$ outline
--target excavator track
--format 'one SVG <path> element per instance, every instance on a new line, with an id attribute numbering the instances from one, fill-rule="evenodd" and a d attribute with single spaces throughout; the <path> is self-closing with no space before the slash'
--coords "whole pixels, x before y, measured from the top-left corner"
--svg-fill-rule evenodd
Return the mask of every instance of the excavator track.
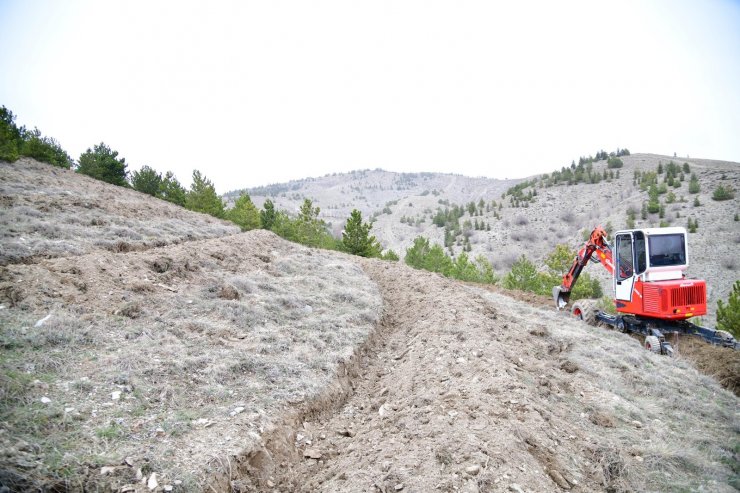
<path id="1" fill-rule="evenodd" d="M 699 326 L 687 321 L 674 321 L 648 318 L 622 314 L 611 315 L 597 308 L 598 300 L 579 300 L 572 305 L 571 314 L 592 326 L 605 325 L 626 333 L 644 335 L 644 346 L 652 352 L 672 356 L 674 351 L 671 345 L 666 339 L 666 335 L 671 334 L 690 335 L 699 337 L 708 343 L 724 347 L 740 350 L 740 343 L 730 334 L 724 331 Z"/>

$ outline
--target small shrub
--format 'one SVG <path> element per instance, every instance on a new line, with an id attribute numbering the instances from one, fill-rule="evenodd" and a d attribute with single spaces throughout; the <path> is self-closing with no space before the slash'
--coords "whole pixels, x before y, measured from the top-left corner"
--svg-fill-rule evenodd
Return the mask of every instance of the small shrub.
<path id="1" fill-rule="evenodd" d="M 694 194 L 699 193 L 701 188 L 697 177 L 696 174 L 692 174 L 689 183 L 689 193 Z"/>
<path id="2" fill-rule="evenodd" d="M 696 232 L 698 228 L 698 221 L 694 219 L 690 218 L 689 217 L 687 224 L 687 229 L 689 233 L 696 233 Z"/>
<path id="3" fill-rule="evenodd" d="M 717 303 L 717 327 L 730 333 L 737 339 L 740 339 L 740 281 L 735 281 L 733 287 L 726 304 L 720 299 Z"/>
<path id="4" fill-rule="evenodd" d="M 734 198 L 734 191 L 731 186 L 725 186 L 721 184 L 714 190 L 712 197 L 713 200 L 718 201 L 729 200 Z"/>
<path id="5" fill-rule="evenodd" d="M 390 249 L 383 253 L 383 254 L 381 258 L 384 260 L 391 261 L 399 261 L 400 258 L 396 252 Z"/>
<path id="6" fill-rule="evenodd" d="M 542 291 L 542 280 L 535 265 L 526 256 L 522 255 L 512 266 L 511 270 L 504 278 L 504 286 L 508 289 L 517 289 L 525 291 L 538 292 Z"/>

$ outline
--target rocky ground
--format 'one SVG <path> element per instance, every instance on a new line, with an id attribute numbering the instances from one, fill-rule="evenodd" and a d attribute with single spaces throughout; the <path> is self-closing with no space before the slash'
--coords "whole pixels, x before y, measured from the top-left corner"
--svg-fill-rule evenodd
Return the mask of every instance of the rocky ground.
<path id="1" fill-rule="evenodd" d="M 508 297 L 411 270 L 405 266 L 368 261 L 362 265 L 381 289 L 385 303 L 380 340 L 354 384 L 354 392 L 345 405 L 316 419 L 307 419 L 292 431 L 302 456 L 266 480 L 279 491 L 667 491 L 733 491 L 737 484 L 737 399 L 683 361 L 658 357 L 640 349 L 639 343 L 622 334 L 597 330 L 560 314 L 530 306 Z M 734 437 L 728 444 L 722 437 Z"/>

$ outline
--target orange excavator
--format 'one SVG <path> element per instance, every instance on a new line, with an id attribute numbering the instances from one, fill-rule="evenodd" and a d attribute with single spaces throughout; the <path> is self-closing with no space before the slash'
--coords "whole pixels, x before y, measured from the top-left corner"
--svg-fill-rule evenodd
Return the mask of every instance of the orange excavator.
<path id="1" fill-rule="evenodd" d="M 553 296 L 558 310 L 564 309 L 567 305 L 572 291 L 584 267 L 590 262 L 600 263 L 613 276 L 614 300 L 617 314 L 613 315 L 597 309 L 592 301 L 578 301 L 572 305 L 571 314 L 593 325 L 600 323 L 613 327 L 621 331 L 643 335 L 645 348 L 656 353 L 673 355 L 673 348 L 664 336 L 668 334 L 695 335 L 713 344 L 740 349 L 736 340 L 728 332 L 701 327 L 692 323 L 687 319 L 706 314 L 706 281 L 687 278 L 685 274 L 689 264 L 687 234 L 685 228 L 675 227 L 626 230 L 616 232 L 614 247 L 607 240 L 607 233 L 602 227 L 596 227 L 585 244 L 579 251 L 570 269 L 563 277 L 562 284 L 553 288 Z"/>

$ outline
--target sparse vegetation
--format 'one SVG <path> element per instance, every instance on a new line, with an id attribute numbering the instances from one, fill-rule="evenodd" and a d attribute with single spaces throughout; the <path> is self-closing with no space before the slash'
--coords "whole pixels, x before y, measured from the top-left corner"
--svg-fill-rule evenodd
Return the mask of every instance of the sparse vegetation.
<path id="1" fill-rule="evenodd" d="M 427 238 L 420 236 L 414 240 L 413 245 L 406 250 L 405 262 L 412 267 L 439 273 L 447 277 L 466 281 L 495 284 L 498 280 L 489 261 L 483 256 L 477 257 L 473 263 L 464 251 L 454 259 L 446 254 L 441 246 L 437 244 L 431 245 Z"/>
<path id="2" fill-rule="evenodd" d="M 740 281 L 735 281 L 731 292 L 726 303 L 721 300 L 717 301 L 717 325 L 719 329 L 726 331 L 733 335 L 736 339 L 740 340 Z"/>
<path id="3" fill-rule="evenodd" d="M 719 184 L 712 194 L 712 199 L 716 201 L 721 201 L 733 199 L 735 195 L 733 190 L 731 186 L 727 185 Z"/>

